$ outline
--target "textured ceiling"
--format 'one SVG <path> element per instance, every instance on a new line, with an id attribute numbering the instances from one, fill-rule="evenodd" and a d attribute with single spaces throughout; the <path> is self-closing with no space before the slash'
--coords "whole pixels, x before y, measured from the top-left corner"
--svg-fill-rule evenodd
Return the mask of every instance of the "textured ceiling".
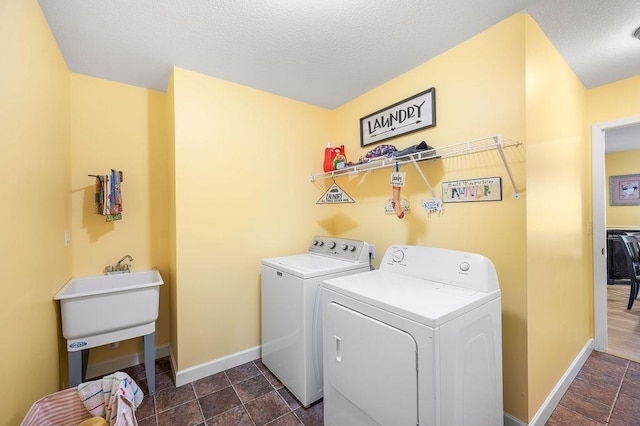
<path id="1" fill-rule="evenodd" d="M 41 7 L 70 69 L 74 72 L 165 91 L 172 65 L 317 105 L 334 108 L 403 73 L 521 10 L 528 2 L 524 0 L 442 0 L 438 1 L 410 0 L 399 2 L 372 0 L 332 0 L 316 1 L 294 0 L 188 0 L 120 0 L 98 1 L 76 0 L 39 0 Z"/>
<path id="2" fill-rule="evenodd" d="M 164 91 L 172 65 L 324 107 L 334 108 L 415 67 L 515 13 L 526 10 L 535 19 L 586 86 L 591 87 L 640 74 L 640 42 L 630 36 L 640 24 L 640 0 L 407 0 L 400 2 L 373 0 L 330 0 L 318 1 L 296 0 L 120 0 L 98 1 L 76 0 L 38 0 L 70 70 L 77 73 Z"/>
<path id="3" fill-rule="evenodd" d="M 528 11 L 587 88 L 596 87 L 640 74 L 640 40 L 633 37 L 633 33 L 640 25 L 640 0 L 542 0 L 531 5 Z"/>

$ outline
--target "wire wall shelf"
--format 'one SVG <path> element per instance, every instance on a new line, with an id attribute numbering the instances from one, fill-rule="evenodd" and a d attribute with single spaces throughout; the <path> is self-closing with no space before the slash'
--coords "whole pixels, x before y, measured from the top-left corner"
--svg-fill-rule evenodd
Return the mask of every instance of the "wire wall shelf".
<path id="1" fill-rule="evenodd" d="M 308 179 L 312 182 L 321 179 L 332 178 L 334 179 L 341 176 L 348 176 L 380 169 L 398 166 L 412 162 L 431 191 L 431 187 L 419 168 L 417 162 L 429 160 L 441 159 L 470 154 L 493 150 L 497 150 L 503 163 L 514 190 L 515 199 L 520 197 L 518 192 L 504 153 L 505 148 L 517 147 L 521 145 L 521 142 L 509 140 L 501 137 L 500 135 L 497 135 L 447 146 L 439 148 L 435 148 L 401 156 L 395 157 L 385 157 L 376 159 L 369 162 L 351 166 L 338 170 L 310 175 Z"/>

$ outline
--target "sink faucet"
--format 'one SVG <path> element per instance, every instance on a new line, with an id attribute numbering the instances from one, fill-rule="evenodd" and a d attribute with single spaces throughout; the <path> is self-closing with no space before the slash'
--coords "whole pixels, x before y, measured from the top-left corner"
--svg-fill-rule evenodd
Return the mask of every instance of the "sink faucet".
<path id="1" fill-rule="evenodd" d="M 127 264 L 123 266 L 120 264 L 126 259 L 128 259 L 131 263 L 134 259 L 128 254 L 124 256 L 116 263 L 115 270 L 117 271 L 125 269 L 128 271 L 130 266 L 131 265 Z"/>
<path id="2" fill-rule="evenodd" d="M 130 264 L 126 264 L 122 265 L 122 262 L 127 259 L 128 259 L 131 263 L 134 259 L 128 254 L 124 256 L 116 263 L 115 267 L 110 265 L 105 268 L 106 273 L 109 274 L 126 273 L 130 272 Z"/>

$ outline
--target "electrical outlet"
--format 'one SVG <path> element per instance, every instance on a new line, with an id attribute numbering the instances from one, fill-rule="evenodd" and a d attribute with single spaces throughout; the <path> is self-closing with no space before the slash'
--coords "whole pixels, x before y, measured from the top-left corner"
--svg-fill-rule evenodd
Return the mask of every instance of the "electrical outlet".
<path id="1" fill-rule="evenodd" d="M 375 259 L 375 246 L 370 244 L 369 245 L 369 255 L 371 259 Z"/>

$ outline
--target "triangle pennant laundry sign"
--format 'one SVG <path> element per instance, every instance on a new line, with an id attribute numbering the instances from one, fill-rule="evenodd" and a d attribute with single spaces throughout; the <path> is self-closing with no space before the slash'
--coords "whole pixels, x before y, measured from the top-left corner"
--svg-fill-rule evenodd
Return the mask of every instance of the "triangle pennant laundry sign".
<path id="1" fill-rule="evenodd" d="M 356 202 L 341 188 L 334 182 L 331 186 L 323 195 L 317 202 L 316 204 L 333 204 L 352 203 Z"/>

